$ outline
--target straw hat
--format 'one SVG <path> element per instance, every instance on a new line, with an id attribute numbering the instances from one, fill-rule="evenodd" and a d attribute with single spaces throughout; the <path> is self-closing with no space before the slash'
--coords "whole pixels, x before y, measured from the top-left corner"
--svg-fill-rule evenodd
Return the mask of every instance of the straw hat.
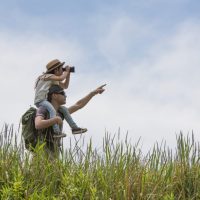
<path id="1" fill-rule="evenodd" d="M 51 61 L 46 65 L 47 70 L 46 73 L 51 71 L 55 69 L 64 65 L 66 63 L 64 62 L 61 63 L 58 59 L 55 59 Z"/>

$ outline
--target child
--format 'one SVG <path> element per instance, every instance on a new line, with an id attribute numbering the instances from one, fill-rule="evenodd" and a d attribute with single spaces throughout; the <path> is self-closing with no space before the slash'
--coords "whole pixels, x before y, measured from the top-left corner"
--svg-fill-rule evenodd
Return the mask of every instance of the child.
<path id="1" fill-rule="evenodd" d="M 63 89 L 67 89 L 69 84 L 70 74 L 70 68 L 68 65 L 63 72 L 63 66 L 65 62 L 61 62 L 57 59 L 51 61 L 46 65 L 47 71 L 43 74 L 37 78 L 35 86 L 35 95 L 34 104 L 37 106 L 35 107 L 44 106 L 48 111 L 51 119 L 52 118 L 56 117 L 56 112 L 54 108 L 51 103 L 47 100 L 47 95 L 50 87 L 55 84 L 60 85 Z M 74 134 L 78 134 L 83 133 L 87 131 L 87 129 L 83 128 L 79 128 L 73 120 L 71 116 L 66 107 L 62 106 L 58 110 L 63 114 L 65 119 L 68 123 L 72 130 L 73 135 Z M 62 133 L 61 132 L 58 124 L 53 124 L 53 129 L 55 133 L 54 137 L 64 137 L 67 135 Z"/>

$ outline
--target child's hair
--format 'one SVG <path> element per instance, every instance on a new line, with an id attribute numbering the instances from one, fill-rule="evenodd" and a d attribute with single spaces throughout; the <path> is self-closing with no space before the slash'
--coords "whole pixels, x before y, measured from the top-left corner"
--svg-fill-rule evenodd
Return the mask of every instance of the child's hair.
<path id="1" fill-rule="evenodd" d="M 60 68 L 60 66 L 48 72 L 44 72 L 43 74 L 55 74 L 55 71 Z M 35 87 L 33 88 L 36 88 L 41 76 L 39 76 L 36 81 L 35 83 Z"/>
<path id="2" fill-rule="evenodd" d="M 59 69 L 61 66 L 58 67 L 48 72 L 45 72 L 45 74 L 55 74 L 55 71 Z"/>
<path id="3" fill-rule="evenodd" d="M 34 88 L 35 90 L 39 82 L 41 76 L 40 76 L 36 79 Z M 44 73 L 43 72 L 43 74 L 44 74 Z"/>
<path id="4" fill-rule="evenodd" d="M 57 68 L 54 69 L 48 72 L 43 73 L 45 74 L 55 74 L 55 70 L 59 69 Z"/>

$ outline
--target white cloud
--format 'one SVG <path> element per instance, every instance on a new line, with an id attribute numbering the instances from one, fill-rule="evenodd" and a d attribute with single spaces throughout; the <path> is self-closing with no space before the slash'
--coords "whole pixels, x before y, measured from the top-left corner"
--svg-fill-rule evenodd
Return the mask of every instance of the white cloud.
<path id="1" fill-rule="evenodd" d="M 129 27 L 125 39 L 121 33 L 125 31 L 123 25 L 116 28 L 116 24 L 121 24 L 117 22 L 113 24 L 105 40 L 102 39 L 99 47 L 104 54 L 113 64 L 118 62 L 121 57 L 128 60 L 121 69 L 120 67 L 110 75 L 110 83 L 107 102 L 109 102 L 105 110 L 101 109 L 102 115 L 105 115 L 105 120 L 111 129 L 111 132 L 119 126 L 125 130 L 129 130 L 131 136 L 137 138 L 141 135 L 144 140 L 146 146 L 150 146 L 157 140 L 166 140 L 174 146 L 175 134 L 182 130 L 186 134 L 194 129 L 197 139 L 200 140 L 198 133 L 200 129 L 199 102 L 200 101 L 199 88 L 200 83 L 199 76 L 199 71 L 200 58 L 198 54 L 200 51 L 200 29 L 199 24 L 189 21 L 180 25 L 175 33 L 166 38 L 158 39 L 154 45 L 150 49 L 147 57 L 142 58 L 139 62 L 135 63 L 134 58 L 128 57 L 125 53 L 129 48 L 126 49 L 126 42 L 136 39 L 131 36 L 132 31 Z M 130 27 L 134 24 L 131 20 L 127 20 L 126 26 Z M 144 27 L 145 23 L 140 25 Z M 141 30 L 137 29 L 138 33 Z"/>
<path id="2" fill-rule="evenodd" d="M 98 42 L 99 51 L 109 63 L 113 66 L 118 69 L 126 70 L 127 65 L 131 59 L 131 64 L 136 62 L 140 56 L 141 52 L 140 51 L 142 47 L 144 54 L 147 49 L 149 41 L 154 37 L 155 32 L 152 25 L 142 24 L 144 22 L 130 18 L 124 15 L 116 19 L 110 19 L 109 24 L 110 24 L 109 28 L 105 30 L 103 35 L 100 38 Z"/>

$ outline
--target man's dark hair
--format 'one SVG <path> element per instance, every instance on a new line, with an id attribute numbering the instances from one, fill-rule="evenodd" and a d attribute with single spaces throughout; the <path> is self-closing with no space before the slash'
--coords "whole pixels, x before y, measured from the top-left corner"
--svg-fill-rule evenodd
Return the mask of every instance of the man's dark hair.
<path id="1" fill-rule="evenodd" d="M 47 101 L 51 102 L 52 98 L 52 94 L 54 93 L 50 94 L 48 93 L 47 97 Z"/>
<path id="2" fill-rule="evenodd" d="M 49 89 L 48 96 L 47 94 L 47 99 L 50 103 L 52 99 L 52 94 L 60 93 L 63 92 L 63 88 L 58 85 L 52 85 Z"/>

